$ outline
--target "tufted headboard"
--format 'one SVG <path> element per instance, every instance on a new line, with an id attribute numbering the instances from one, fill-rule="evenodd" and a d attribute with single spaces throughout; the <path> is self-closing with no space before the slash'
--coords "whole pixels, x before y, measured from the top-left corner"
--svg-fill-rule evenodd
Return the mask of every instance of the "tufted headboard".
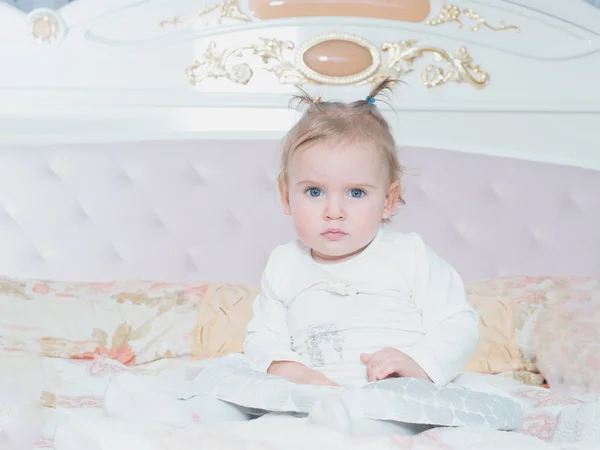
<path id="1" fill-rule="evenodd" d="M 238 281 L 257 283 L 272 247 L 293 238 L 291 223 L 279 208 L 276 190 L 278 147 L 276 141 L 252 141 L 198 140 L 29 147 L 0 147 L 0 274 L 56 279 L 97 280 L 128 279 Z M 407 204 L 399 209 L 392 224 L 403 231 L 419 231 L 430 245 L 452 263 L 466 279 L 509 274 L 558 274 L 587 275 L 600 273 L 600 197 L 600 172 L 587 169 L 422 148 L 402 148 L 399 155 L 406 169 L 404 185 Z"/>
<path id="2" fill-rule="evenodd" d="M 365 3 L 354 0 L 273 2 L 265 0 L 77 0 L 53 9 L 16 7 L 28 2 L 0 2 L 0 274 L 86 281 L 132 278 L 225 280 L 257 282 L 271 248 L 294 237 L 290 223 L 277 206 L 276 186 L 278 141 L 299 116 L 288 106 L 299 85 L 316 97 L 349 101 L 364 98 L 371 85 L 389 74 L 404 81 L 388 105 L 378 104 L 394 132 L 406 170 L 404 185 L 408 204 L 399 209 L 392 226 L 418 232 L 468 279 L 504 274 L 600 274 L 600 140 L 597 129 L 600 122 L 600 10 L 583 1 L 511 0 L 387 0 Z"/>

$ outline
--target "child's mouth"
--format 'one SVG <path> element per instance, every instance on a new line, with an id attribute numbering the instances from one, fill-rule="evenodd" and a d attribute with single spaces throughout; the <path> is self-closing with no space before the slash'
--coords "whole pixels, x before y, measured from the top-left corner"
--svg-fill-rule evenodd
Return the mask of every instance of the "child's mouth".
<path id="1" fill-rule="evenodd" d="M 344 230 L 338 229 L 329 229 L 324 232 L 321 235 L 330 240 L 338 240 L 346 236 L 348 234 L 343 231 Z"/>

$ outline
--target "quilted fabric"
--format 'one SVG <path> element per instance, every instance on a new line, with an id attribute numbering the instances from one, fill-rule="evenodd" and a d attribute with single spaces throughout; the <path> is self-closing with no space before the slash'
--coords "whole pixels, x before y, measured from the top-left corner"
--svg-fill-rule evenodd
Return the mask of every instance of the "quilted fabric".
<path id="1" fill-rule="evenodd" d="M 106 393 L 115 374 L 122 373 L 139 378 L 139 385 L 154 392 L 154 396 L 135 396 L 131 402 L 131 409 L 144 410 L 144 418 L 149 415 L 147 405 L 158 407 L 164 404 L 164 393 L 171 393 L 175 397 L 189 388 L 199 370 L 210 365 L 212 361 L 200 361 L 165 359 L 142 366 L 126 367 L 116 361 L 71 360 L 39 357 L 22 353 L 0 353 L 0 389 L 3 382 L 28 393 L 33 401 L 41 401 L 46 422 L 43 435 L 34 448 L 55 449 L 53 443 L 57 425 L 74 416 L 104 423 L 106 419 Z M 499 394 L 503 393 L 521 405 L 524 411 L 524 420 L 519 433 L 496 432 L 497 437 L 506 437 L 507 441 L 498 441 L 485 435 L 473 440 L 469 436 L 479 437 L 477 430 L 490 430 L 484 427 L 464 428 L 464 433 L 450 441 L 444 437 L 445 433 L 458 433 L 462 429 L 450 428 L 437 428 L 418 437 L 395 436 L 393 449 L 422 448 L 441 450 L 457 450 L 466 448 L 485 449 L 505 449 L 536 448 L 557 450 L 559 446 L 544 446 L 543 441 L 553 442 L 567 437 L 571 443 L 575 433 L 581 433 L 571 420 L 565 424 L 563 411 L 567 408 L 577 408 L 585 406 L 582 400 L 571 397 L 563 397 L 551 390 L 514 384 L 508 385 L 496 376 L 481 376 L 482 390 Z M 187 431 L 216 430 L 210 436 L 190 435 L 186 441 L 173 442 L 170 448 L 206 448 L 247 449 L 250 443 L 246 440 L 233 447 L 221 428 L 194 427 Z M 365 436 L 356 436 L 357 446 L 350 442 L 339 448 L 388 448 L 380 441 L 365 442 Z M 192 398 L 190 402 L 176 401 L 177 408 L 187 408 L 196 418 L 200 412 Z M 0 407 L 0 421 L 7 425 L 15 411 Z M 263 448 L 258 444 L 271 437 L 273 429 L 271 425 L 271 433 L 254 435 L 253 448 Z M 136 426 L 128 421 L 122 421 L 116 429 L 112 421 L 110 430 L 132 429 Z M 288 448 L 285 438 L 275 443 L 271 441 L 265 448 Z M 90 433 L 81 433 L 86 442 L 76 448 L 90 448 Z M 165 412 L 162 408 L 154 418 L 167 416 L 172 406 L 168 404 Z M 559 447 L 565 450 L 581 449 L 579 444 Z M 596 433 L 588 449 L 597 449 L 593 444 L 598 441 Z M 520 440 L 523 434 L 532 436 L 531 440 Z M 132 391 L 127 391 L 125 397 L 132 399 Z M 129 418 L 136 422 L 140 415 L 133 415 Z M 323 443 L 322 439 L 314 439 L 310 442 Z M 149 426 L 156 426 L 151 422 L 144 422 Z M 439 446 L 432 446 L 435 439 Z M 540 446 L 531 447 L 536 441 Z"/>
<path id="2" fill-rule="evenodd" d="M 539 316 L 536 324 L 533 342 L 537 358 L 537 366 L 552 388 L 558 391 L 591 392 L 600 395 L 600 330 L 600 279 L 588 281 L 586 288 L 570 295 L 557 295 L 550 299 L 549 304 Z"/>
<path id="3" fill-rule="evenodd" d="M 250 286 L 215 283 L 112 282 L 108 283 L 57 282 L 3 278 L 0 282 L 0 348 L 5 352 L 19 352 L 49 357 L 94 360 L 111 359 L 128 366 L 143 364 L 163 358 L 210 358 L 241 351 L 245 325 L 250 318 L 252 301 L 259 289 Z"/>
<path id="4" fill-rule="evenodd" d="M 587 311 L 579 309 L 581 315 L 570 322 L 565 316 L 564 322 L 558 322 L 561 310 L 556 305 L 577 303 L 598 296 L 597 292 L 600 279 L 593 277 L 535 276 L 514 276 L 489 278 L 469 283 L 465 286 L 469 300 L 480 314 L 481 328 L 480 345 L 467 365 L 467 370 L 496 373 L 508 371 L 522 371 L 539 373 L 537 362 L 541 349 L 558 346 L 577 346 L 582 344 L 581 339 L 576 333 L 577 325 L 595 315 L 590 305 Z M 577 315 L 572 312 L 567 316 L 572 318 Z"/>
<path id="5" fill-rule="evenodd" d="M 193 391 L 185 395 L 209 394 L 222 400 L 250 408 L 257 408 L 262 410 L 309 413 L 317 401 L 327 392 L 334 390 L 346 401 L 368 418 L 424 424 L 448 426 L 484 425 L 495 429 L 508 430 L 517 429 L 521 424 L 523 414 L 519 405 L 509 398 L 448 386 L 442 387 L 421 379 L 402 378 L 388 379 L 368 384 L 360 388 L 301 385 L 253 369 L 248 360 L 241 355 L 230 355 L 215 362 L 204 369 L 194 381 Z"/>
<path id="6" fill-rule="evenodd" d="M 483 373 L 499 373 L 509 371 L 521 371 L 525 369 L 517 341 L 514 317 L 515 315 L 510 299 L 482 299 L 477 296 L 472 296 L 469 300 L 471 304 L 479 314 L 480 322 L 480 341 L 475 353 L 466 365 L 464 370 Z"/>
<path id="7" fill-rule="evenodd" d="M 252 315 L 252 303 L 259 290 L 255 285 L 223 283 L 184 283 L 116 281 L 101 283 L 66 282 L 13 278 L 0 278 L 0 344 L 7 352 L 22 352 L 63 358 L 112 359 L 127 365 L 142 364 L 156 359 L 176 357 L 201 359 L 241 352 L 246 326 Z M 548 307 L 558 302 L 577 303 L 597 295 L 597 278 L 574 277 L 496 277 L 466 284 L 468 298 L 479 314 L 481 327 L 480 344 L 464 370 L 487 373 L 499 373 L 527 384 L 540 385 L 544 378 L 538 374 L 536 359 L 538 354 L 559 345 L 569 346 L 570 355 L 576 356 L 578 346 L 585 344 L 577 333 L 577 324 L 594 317 L 594 311 L 584 303 L 583 313 L 565 325 L 553 327 L 538 325 L 539 318 L 543 316 L 542 323 L 556 324 L 561 310 Z"/>
<path id="8" fill-rule="evenodd" d="M 78 281 L 108 281 L 134 279 L 162 281 L 204 281 L 258 284 L 269 254 L 275 246 L 294 238 L 291 221 L 282 213 L 277 197 L 278 141 L 201 141 L 165 141 L 29 147 L 0 146 L 0 274 L 9 276 Z M 600 273 L 600 196 L 600 175 L 597 171 L 450 151 L 405 148 L 400 150 L 400 162 L 405 166 L 404 195 L 408 203 L 399 209 L 391 224 L 402 231 L 418 231 L 433 249 L 450 262 L 467 281 L 501 275 L 592 275 Z"/>

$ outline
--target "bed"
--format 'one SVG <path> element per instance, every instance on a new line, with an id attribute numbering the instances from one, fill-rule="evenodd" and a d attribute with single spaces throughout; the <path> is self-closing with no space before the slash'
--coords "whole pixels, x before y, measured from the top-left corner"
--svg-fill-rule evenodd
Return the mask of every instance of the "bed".
<path id="1" fill-rule="evenodd" d="M 363 3 L 348 1 L 330 9 L 312 1 L 75 0 L 56 9 L 22 8 L 0 2 L 0 241 L 0 344 L 3 381 L 39 406 L 43 425 L 35 444 L 37 448 L 73 449 L 85 436 L 101 449 L 117 449 L 129 438 L 139 448 L 187 448 L 192 438 L 216 448 L 247 448 L 248 439 L 258 448 L 280 448 L 294 434 L 293 448 L 331 447 L 424 448 L 573 448 L 598 439 L 585 425 L 599 412 L 588 375 L 598 362 L 593 331 L 600 298 L 600 143 L 596 128 L 600 114 L 600 89 L 596 81 L 600 58 L 600 9 L 584 1 L 432 1 Z M 316 96 L 346 100 L 364 97 L 371 83 L 388 74 L 405 81 L 384 111 L 398 140 L 407 203 L 398 210 L 391 225 L 404 231 L 418 231 L 432 247 L 459 270 L 482 317 L 494 319 L 468 370 L 481 373 L 489 389 L 501 387 L 524 402 L 526 413 L 520 433 L 497 434 L 487 430 L 443 429 L 412 439 L 349 438 L 306 429 L 286 429 L 285 434 L 251 428 L 185 427 L 176 422 L 177 433 L 161 447 L 128 416 L 107 418 L 106 390 L 113 373 L 133 373 L 164 394 L 170 385 L 187 383 L 213 359 L 237 351 L 262 269 L 273 247 L 294 237 L 291 223 L 281 212 L 276 191 L 279 140 L 299 115 L 288 104 L 298 85 Z M 569 373 L 552 358 L 562 352 L 564 361 L 577 362 L 586 354 L 586 364 Z"/>

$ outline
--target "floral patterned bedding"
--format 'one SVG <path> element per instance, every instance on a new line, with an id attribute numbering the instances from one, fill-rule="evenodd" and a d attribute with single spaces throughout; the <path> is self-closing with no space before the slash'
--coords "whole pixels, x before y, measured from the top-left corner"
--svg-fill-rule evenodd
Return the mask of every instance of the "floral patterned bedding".
<path id="1" fill-rule="evenodd" d="M 491 392 L 501 392 L 522 405 L 525 411 L 525 419 L 518 433 L 497 432 L 479 427 L 451 428 L 438 428 L 415 437 L 346 436 L 297 423 L 283 423 L 279 426 L 248 423 L 227 424 L 227 430 L 218 425 L 195 424 L 193 403 L 188 409 L 192 426 L 172 427 L 152 425 L 153 432 L 141 428 L 137 419 L 148 413 L 147 398 L 131 401 L 140 410 L 128 419 L 119 418 L 119 428 L 134 437 L 151 436 L 156 445 L 152 450 L 198 448 L 248 448 L 265 449 L 278 448 L 290 433 L 302 433 L 305 442 L 331 443 L 331 448 L 359 448 L 428 449 L 447 450 L 471 448 L 528 448 L 572 450 L 594 444 L 600 436 L 585 420 L 581 420 L 576 416 L 590 417 L 579 413 L 582 407 L 591 405 L 596 410 L 600 404 L 595 396 L 569 397 L 556 394 L 547 389 L 523 385 L 496 375 L 475 375 L 480 377 L 478 388 Z M 55 434 L 58 427 L 69 428 L 68 422 L 76 418 L 77 430 L 90 429 L 85 439 L 93 439 L 95 429 L 107 434 L 104 423 L 107 417 L 105 394 L 113 374 L 127 372 L 139 377 L 139 382 L 156 387 L 158 397 L 160 389 L 162 396 L 172 385 L 174 402 L 185 403 L 175 399 L 175 391 L 192 382 L 195 377 L 211 360 L 196 361 L 171 359 L 158 361 L 141 366 L 128 367 L 117 361 L 101 358 L 94 361 L 51 358 L 15 353 L 1 355 L 0 360 L 3 375 L 0 379 L 0 397 L 2 385 L 11 382 L 30 400 L 38 397 L 41 407 L 42 423 L 33 448 L 63 450 L 65 446 L 55 447 Z M 121 447 L 103 447 L 99 440 L 97 449 L 117 450 Z M 290 441 L 286 448 L 303 448 Z M 575 433 L 571 431 L 579 426 L 585 430 Z M 282 429 L 288 430 L 286 435 L 278 434 Z M 490 446 L 494 442 L 505 447 Z M 471 441 L 472 446 L 464 446 Z"/>
<path id="2" fill-rule="evenodd" d="M 517 378 L 532 384 L 542 380 L 557 382 L 566 380 L 577 384 L 582 388 L 586 385 L 596 391 L 600 391 L 600 385 L 594 383 L 595 374 L 600 366 L 600 333 L 596 324 L 600 321 L 600 277 L 530 276 L 512 276 L 478 280 L 467 285 L 467 293 L 469 300 L 480 314 L 482 332 L 480 345 L 466 369 L 471 371 L 513 374 Z"/>
<path id="3" fill-rule="evenodd" d="M 238 284 L 212 283 L 165 283 L 138 281 L 105 283 L 61 282 L 28 279 L 0 278 L 0 347 L 9 352 L 21 352 L 51 357 L 94 360 L 100 356 L 114 359 L 129 367 L 165 358 L 188 358 L 199 359 L 240 351 L 246 322 L 250 319 L 252 300 L 258 291 L 255 287 Z"/>
<path id="4" fill-rule="evenodd" d="M 235 284 L 130 282 L 110 283 L 74 283 L 0 278 L 0 424 L 0 445 L 22 433 L 18 422 L 26 419 L 36 424 L 36 413 L 41 416 L 42 427 L 28 426 L 24 429 L 37 431 L 35 447 L 62 450 L 54 445 L 57 426 L 68 428 L 66 421 L 76 418 L 94 429 L 106 419 L 105 393 L 113 374 L 126 373 L 149 377 L 165 386 L 176 386 L 192 381 L 200 369 L 217 357 L 241 350 L 245 323 L 250 318 L 252 301 L 257 292 L 256 287 Z M 240 440 L 249 440 L 256 449 L 279 448 L 295 431 L 315 443 L 332 441 L 341 448 L 367 447 L 403 449 L 463 449 L 468 441 L 476 448 L 559 448 L 564 450 L 585 447 L 587 441 L 598 442 L 599 436 L 600 411 L 597 386 L 593 382 L 600 358 L 598 323 L 600 311 L 600 282 L 599 278 L 547 277 L 507 277 L 478 281 L 467 286 L 468 297 L 482 312 L 483 342 L 472 366 L 482 373 L 493 366 L 496 375 L 481 375 L 485 389 L 499 390 L 522 404 L 526 417 L 519 432 L 498 434 L 490 430 L 467 427 L 463 429 L 438 428 L 413 438 L 389 438 L 333 436 L 313 427 L 299 431 L 301 424 L 271 427 L 265 432 L 258 423 L 237 424 L 226 432 L 222 428 L 196 424 L 167 432 L 155 441 L 156 450 L 198 448 L 190 442 L 207 444 L 204 448 L 245 448 Z M 543 378 L 551 379 L 554 373 L 559 380 L 580 385 L 577 391 L 540 387 Z M 121 428 L 139 436 L 144 434 L 125 418 L 120 423 Z M 490 350 L 502 346 L 510 348 L 499 351 Z M 294 441 L 286 448 L 296 448 Z"/>

